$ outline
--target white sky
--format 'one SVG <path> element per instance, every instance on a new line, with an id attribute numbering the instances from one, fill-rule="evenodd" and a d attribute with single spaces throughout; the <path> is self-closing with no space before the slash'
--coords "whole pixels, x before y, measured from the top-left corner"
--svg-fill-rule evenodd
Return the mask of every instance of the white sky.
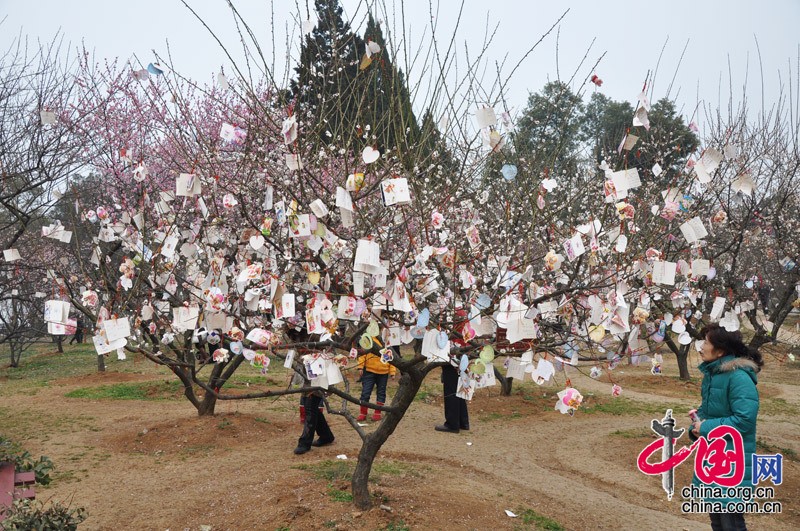
<path id="1" fill-rule="evenodd" d="M 496 0 L 492 1 L 466 0 L 458 42 L 479 48 L 487 21 L 501 24 L 489 56 L 500 61 L 507 52 L 512 63 L 550 27 L 568 6 L 572 10 L 561 23 L 558 51 L 561 77 L 567 79 L 580 62 L 593 38 L 597 38 L 578 79 L 582 81 L 602 52 L 607 53 L 595 72 L 605 81 L 600 90 L 612 98 L 635 101 L 648 70 L 654 69 L 665 41 L 669 38 L 655 82 L 655 99 L 664 95 L 687 40 L 689 44 L 677 74 L 672 96 L 680 89 L 678 100 L 684 114 L 691 114 L 699 97 L 702 102 L 727 105 L 730 63 L 736 99 L 740 97 L 749 64 L 748 96 L 751 105 L 761 105 L 760 63 L 754 37 L 758 37 L 763 65 L 765 103 L 769 106 L 777 100 L 781 79 L 787 93 L 790 74 L 797 81 L 800 10 L 799 0 L 704 0 L 652 2 L 622 0 L 530 1 Z M 138 56 L 145 64 L 155 59 L 152 50 L 165 54 L 168 40 L 173 64 L 185 76 L 209 82 L 222 64 L 229 73 L 228 61 L 216 42 L 179 0 L 142 0 L 125 2 L 105 0 L 0 0 L 0 19 L 7 17 L 0 27 L 0 50 L 5 50 L 19 32 L 48 41 L 60 28 L 67 40 L 94 50 L 98 59 Z M 528 59 L 512 80 L 509 101 L 518 110 L 524 106 L 528 91 L 538 91 L 547 80 L 557 78 L 555 31 Z M 232 18 L 224 0 L 189 0 L 192 5 L 240 59 Z M 270 25 L 271 9 L 269 0 L 238 0 L 234 2 L 254 28 L 268 57 L 273 53 Z M 298 11 L 294 0 L 275 0 L 276 56 L 285 57 L 286 25 L 295 26 L 290 14 Z M 412 41 L 422 34 L 430 20 L 427 0 L 405 0 L 405 15 Z M 441 0 L 438 20 L 444 28 L 439 39 L 448 39 L 460 3 L 453 0 Z M 363 0 L 342 0 L 346 13 L 362 21 L 365 11 Z M 296 49 L 300 41 L 296 31 L 290 44 Z M 386 2 L 399 11 L 400 3 Z M 297 0 L 304 11 L 306 0 Z"/>

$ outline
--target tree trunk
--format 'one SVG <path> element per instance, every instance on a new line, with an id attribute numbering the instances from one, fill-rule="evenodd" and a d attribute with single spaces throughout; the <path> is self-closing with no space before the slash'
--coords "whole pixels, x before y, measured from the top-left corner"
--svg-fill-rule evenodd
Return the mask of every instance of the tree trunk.
<path id="1" fill-rule="evenodd" d="M 215 406 L 217 402 L 217 396 L 212 393 L 207 392 L 197 406 L 198 416 L 213 416 L 215 413 Z"/>
<path id="2" fill-rule="evenodd" d="M 677 352 L 675 352 L 676 357 L 678 366 L 679 374 L 679 378 L 684 381 L 690 380 L 690 375 L 688 367 L 688 355 L 691 343 L 688 345 L 681 345 Z"/>
<path id="3" fill-rule="evenodd" d="M 365 437 L 360 450 L 357 463 L 352 478 L 351 485 L 354 503 L 361 510 L 369 509 L 372 504 L 368 483 L 369 476 L 373 462 L 379 450 L 393 432 L 405 414 L 417 394 L 426 374 L 418 367 L 414 367 L 410 370 L 403 373 L 400 379 L 397 391 L 391 405 L 398 410 L 386 413 L 383 420 L 376 430 Z"/>
<path id="4" fill-rule="evenodd" d="M 501 388 L 501 396 L 510 396 L 511 394 L 513 382 L 513 377 L 506 378 L 497 368 L 493 366 L 493 370 L 495 375 L 496 380 L 500 382 Z"/>
<path id="5" fill-rule="evenodd" d="M 57 344 L 57 349 L 59 353 L 64 353 L 63 346 L 63 336 L 59 335 L 54 336 L 54 337 Z"/>
<path id="6" fill-rule="evenodd" d="M 10 364 L 10 368 L 18 368 L 21 357 L 22 351 L 22 347 L 13 339 L 9 341 L 10 357 L 11 355 Z"/>
<path id="7" fill-rule="evenodd" d="M 97 363 L 97 371 L 100 372 L 105 372 L 106 369 L 104 359 L 105 359 L 105 355 L 98 355 L 97 358 L 98 358 Z"/>

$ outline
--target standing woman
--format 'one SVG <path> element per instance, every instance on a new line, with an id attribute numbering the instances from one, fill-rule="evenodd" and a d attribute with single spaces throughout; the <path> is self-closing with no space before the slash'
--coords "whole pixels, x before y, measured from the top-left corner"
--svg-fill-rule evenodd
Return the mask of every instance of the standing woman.
<path id="1" fill-rule="evenodd" d="M 729 332 L 717 324 L 711 324 L 701 332 L 705 339 L 699 349 L 702 361 L 698 368 L 703 374 L 701 393 L 702 403 L 697 412 L 699 420 L 693 423 L 691 433 L 693 439 L 703 436 L 707 438 L 711 430 L 722 425 L 733 427 L 742 435 L 744 449 L 744 476 L 739 487 L 752 487 L 752 456 L 756 449 L 756 423 L 759 406 L 759 396 L 756 388 L 757 375 L 764 363 L 759 352 L 748 348 L 743 342 L 740 331 Z M 743 513 L 710 513 L 712 531 L 738 531 L 747 530 Z M 726 503 L 743 501 L 741 497 L 707 500 L 709 502 L 720 502 L 724 510 Z M 702 482 L 694 475 L 693 484 L 699 486 Z M 733 448 L 732 441 L 727 441 L 727 451 Z"/>

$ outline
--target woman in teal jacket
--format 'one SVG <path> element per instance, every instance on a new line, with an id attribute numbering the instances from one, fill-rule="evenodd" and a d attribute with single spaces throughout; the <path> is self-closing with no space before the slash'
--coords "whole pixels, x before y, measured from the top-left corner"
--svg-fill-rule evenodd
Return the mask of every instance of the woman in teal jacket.
<path id="1" fill-rule="evenodd" d="M 693 423 L 691 435 L 695 439 L 701 436 L 708 438 L 710 431 L 721 425 L 732 426 L 742 435 L 744 452 L 744 476 L 739 486 L 752 487 L 752 456 L 756 449 L 756 422 L 759 406 L 759 396 L 756 388 L 757 375 L 764 363 L 759 352 L 748 348 L 743 342 L 741 332 L 729 332 L 718 325 L 712 323 L 701 334 L 706 338 L 699 350 L 703 361 L 698 368 L 703 374 L 701 393 L 703 402 L 697 412 L 700 421 Z M 713 531 L 746 530 L 743 513 L 710 513 L 711 524 Z M 742 501 L 740 497 L 715 499 L 705 499 L 710 502 L 721 502 L 723 509 L 728 502 Z M 695 474 L 693 484 L 700 485 L 700 481 Z M 732 441 L 728 441 L 727 450 L 733 449 Z M 708 487 L 718 487 L 713 483 Z"/>

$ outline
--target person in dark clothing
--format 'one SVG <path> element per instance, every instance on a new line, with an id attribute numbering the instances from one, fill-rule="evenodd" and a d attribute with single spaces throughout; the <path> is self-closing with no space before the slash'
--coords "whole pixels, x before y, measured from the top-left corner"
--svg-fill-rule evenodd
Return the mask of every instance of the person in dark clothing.
<path id="1" fill-rule="evenodd" d="M 305 395 L 305 420 L 303 432 L 293 453 L 298 455 L 306 453 L 313 447 L 319 447 L 328 445 L 333 443 L 335 438 L 326 420 L 321 406 L 323 402 L 322 391 L 314 391 Z M 314 440 L 315 432 L 318 438 Z"/>
<path id="2" fill-rule="evenodd" d="M 459 373 L 457 369 L 448 363 L 442 367 L 442 378 L 443 387 L 445 420 L 444 424 L 435 426 L 435 430 L 450 433 L 459 433 L 460 430 L 469 430 L 469 418 L 468 414 L 467 401 L 457 396 L 456 395 L 459 378 Z"/>
<path id="3" fill-rule="evenodd" d="M 74 341 L 79 344 L 83 344 L 84 332 L 84 322 L 82 316 L 78 316 L 76 322 L 76 327 L 75 332 L 69 342 L 70 346 Z"/>

